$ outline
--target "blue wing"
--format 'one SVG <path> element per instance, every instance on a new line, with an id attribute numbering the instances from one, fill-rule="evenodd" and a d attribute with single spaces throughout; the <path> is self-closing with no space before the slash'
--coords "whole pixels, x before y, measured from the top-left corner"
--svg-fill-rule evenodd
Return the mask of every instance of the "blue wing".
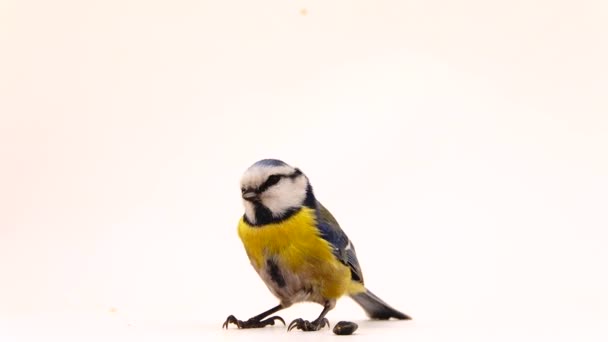
<path id="1" fill-rule="evenodd" d="M 350 268 L 351 272 L 351 278 L 355 281 L 359 282 L 363 284 L 363 275 L 358 261 L 356 255 L 355 247 L 340 227 L 337 221 L 333 216 L 318 200 L 316 204 L 317 224 L 318 228 L 321 233 L 321 237 L 330 243 L 334 248 L 333 253 L 341 262 Z"/>

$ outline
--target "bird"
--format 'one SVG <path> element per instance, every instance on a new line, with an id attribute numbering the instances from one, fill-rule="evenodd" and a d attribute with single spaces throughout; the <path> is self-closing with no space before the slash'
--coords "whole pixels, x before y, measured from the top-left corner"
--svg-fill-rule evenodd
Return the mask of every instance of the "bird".
<path id="1" fill-rule="evenodd" d="M 307 176 L 299 169 L 277 159 L 263 159 L 250 166 L 241 177 L 241 195 L 245 211 L 238 224 L 238 233 L 251 264 L 272 294 L 279 299 L 279 304 L 247 320 L 239 320 L 233 315 L 228 316 L 223 325 L 226 330 L 231 323 L 241 329 L 258 328 L 273 325 L 278 321 L 285 323 L 282 317 L 272 315 L 298 302 L 313 302 L 324 306 L 320 314 L 315 320 L 294 319 L 288 326 L 288 330 L 317 331 L 330 324 L 325 315 L 336 306 L 338 298 L 347 295 L 360 305 L 370 318 L 382 320 L 390 319 L 409 320 L 411 317 L 393 308 L 365 287 L 363 275 L 353 244 L 341 228 L 334 216 L 315 197 L 312 186 Z"/>

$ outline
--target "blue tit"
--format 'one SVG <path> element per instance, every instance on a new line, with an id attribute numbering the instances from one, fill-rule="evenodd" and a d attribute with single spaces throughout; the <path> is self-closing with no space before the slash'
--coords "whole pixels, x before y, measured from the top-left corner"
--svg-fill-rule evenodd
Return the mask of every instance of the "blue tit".
<path id="1" fill-rule="evenodd" d="M 247 169 L 241 180 L 241 190 L 245 212 L 238 224 L 238 233 L 253 267 L 269 289 L 281 301 L 278 305 L 245 321 L 241 321 L 230 315 L 223 324 L 226 329 L 231 322 L 239 328 L 256 328 L 272 325 L 278 320 L 286 324 L 281 317 L 271 315 L 298 302 L 316 302 L 324 307 L 318 318 L 311 321 L 296 319 L 289 325 L 288 330 L 295 328 L 305 331 L 315 331 L 330 325 L 325 315 L 335 307 L 337 300 L 344 295 L 348 295 L 363 308 L 369 317 L 375 319 L 410 319 L 410 317 L 392 307 L 365 288 L 362 271 L 358 261 L 354 246 L 332 215 L 316 198 L 309 180 L 302 171 L 279 160 L 265 159 L 257 162 Z"/>

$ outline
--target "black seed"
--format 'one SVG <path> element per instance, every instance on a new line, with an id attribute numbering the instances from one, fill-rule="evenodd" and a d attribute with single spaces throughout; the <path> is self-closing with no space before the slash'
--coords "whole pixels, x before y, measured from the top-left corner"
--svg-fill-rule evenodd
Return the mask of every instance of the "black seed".
<path id="1" fill-rule="evenodd" d="M 334 327 L 333 332 L 338 335 L 350 335 L 354 333 L 357 330 L 358 326 L 356 323 L 347 321 L 339 321 Z"/>

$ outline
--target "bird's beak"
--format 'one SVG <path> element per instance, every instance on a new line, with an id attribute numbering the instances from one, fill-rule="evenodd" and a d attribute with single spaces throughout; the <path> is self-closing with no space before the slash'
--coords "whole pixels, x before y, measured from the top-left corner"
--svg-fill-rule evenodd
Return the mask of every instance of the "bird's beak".
<path id="1" fill-rule="evenodd" d="M 248 201 L 253 201 L 257 199 L 257 194 L 253 191 L 242 192 L 242 198 Z"/>

